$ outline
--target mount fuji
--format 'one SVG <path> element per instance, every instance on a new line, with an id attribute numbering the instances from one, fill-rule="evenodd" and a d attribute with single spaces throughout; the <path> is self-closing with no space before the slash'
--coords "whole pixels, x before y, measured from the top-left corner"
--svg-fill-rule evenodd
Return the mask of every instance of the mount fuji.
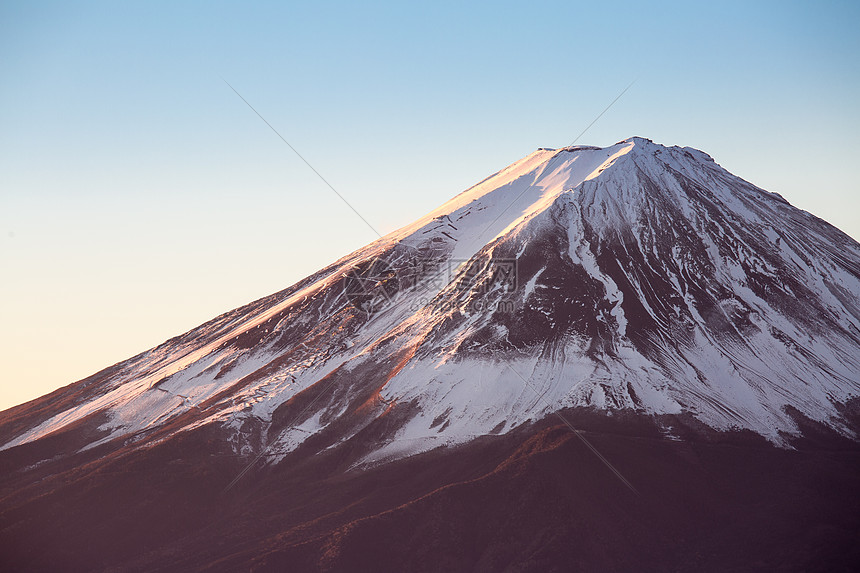
<path id="1" fill-rule="evenodd" d="M 727 172 L 702 151 L 632 137 L 609 147 L 542 148 L 488 177 L 412 224 L 379 239 L 282 291 L 235 309 L 161 345 L 36 400 L 0 413 L 0 540 L 11 565 L 29 570 L 203 570 L 627 570 L 850 569 L 859 563 L 860 494 L 860 244 L 824 221 Z"/>

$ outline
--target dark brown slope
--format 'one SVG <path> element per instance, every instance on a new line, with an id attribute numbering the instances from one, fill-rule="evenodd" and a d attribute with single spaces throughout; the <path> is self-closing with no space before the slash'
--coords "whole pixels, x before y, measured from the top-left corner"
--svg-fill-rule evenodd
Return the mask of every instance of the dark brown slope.
<path id="1" fill-rule="evenodd" d="M 639 496 L 626 489 L 566 428 L 547 423 L 452 450 L 439 450 L 362 472 L 346 472 L 357 454 L 351 443 L 317 456 L 298 452 L 273 469 L 254 471 L 225 495 L 222 490 L 243 464 L 220 447 L 220 437 L 209 432 L 185 433 L 145 450 L 129 451 L 116 443 L 88 456 L 81 454 L 24 471 L 7 471 L 0 478 L 0 557 L 4 571 L 691 571 L 851 571 L 860 567 L 860 456 L 857 446 L 811 428 L 798 451 L 780 450 L 750 435 L 690 434 L 684 442 L 660 438 L 648 420 L 567 412 L 603 454 L 638 488 Z M 25 454 L 19 447 L 0 453 L 0 461 Z"/>
<path id="2" fill-rule="evenodd" d="M 269 553 L 253 558 L 262 570 L 285 570 L 298 565 L 309 570 L 342 571 L 802 571 L 854 571 L 860 564 L 860 495 L 856 489 L 860 455 L 841 452 L 786 452 L 765 446 L 700 443 L 686 444 L 650 438 L 591 434 L 591 439 L 641 491 L 637 496 L 628 490 L 564 427 L 550 427 L 531 436 L 502 465 L 476 480 L 454 484 L 392 510 L 353 522 L 309 542 L 280 548 L 270 541 Z M 229 563 L 238 568 L 247 554 Z"/>

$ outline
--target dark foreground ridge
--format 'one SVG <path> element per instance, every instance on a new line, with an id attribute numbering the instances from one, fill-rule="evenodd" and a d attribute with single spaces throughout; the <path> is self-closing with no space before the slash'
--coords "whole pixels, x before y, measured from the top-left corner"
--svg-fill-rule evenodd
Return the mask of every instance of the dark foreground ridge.
<path id="1" fill-rule="evenodd" d="M 507 435 L 485 438 L 457 448 L 444 448 L 363 471 L 349 470 L 355 459 L 342 450 L 318 454 L 297 451 L 275 467 L 255 471 L 254 476 L 223 495 L 222 490 L 241 465 L 207 429 L 179 434 L 145 450 L 123 449 L 96 452 L 16 470 L 26 458 L 40 458 L 41 441 L 1 452 L 0 542 L 5 571 L 692 571 L 853 571 L 860 563 L 860 491 L 856 486 L 860 468 L 860 447 L 812 423 L 795 451 L 777 448 L 751 433 L 708 433 L 684 419 L 672 420 L 683 440 L 663 438 L 651 420 L 631 415 L 609 419 L 598 413 L 564 412 L 637 488 L 639 496 L 624 487 L 565 427 L 547 421 Z M 58 437 L 74 443 L 78 428 Z"/>

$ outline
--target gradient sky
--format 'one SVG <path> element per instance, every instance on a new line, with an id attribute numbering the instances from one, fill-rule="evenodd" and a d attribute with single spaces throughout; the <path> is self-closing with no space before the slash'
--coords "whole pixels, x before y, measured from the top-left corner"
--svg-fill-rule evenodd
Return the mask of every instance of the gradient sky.
<path id="1" fill-rule="evenodd" d="M 375 227 L 385 233 L 414 220 L 467 187 L 537 148 L 567 146 L 634 78 L 637 82 L 579 141 L 604 147 L 632 135 L 705 150 L 727 169 L 860 238 L 860 11 L 857 2 L 590 3 L 563 2 L 462 4 L 458 2 L 407 3 L 53 2 L 6 0 L 0 12 L 0 409 L 28 400 L 136 354 L 232 308 L 282 289 L 376 237 L 219 78 L 226 78 Z"/>

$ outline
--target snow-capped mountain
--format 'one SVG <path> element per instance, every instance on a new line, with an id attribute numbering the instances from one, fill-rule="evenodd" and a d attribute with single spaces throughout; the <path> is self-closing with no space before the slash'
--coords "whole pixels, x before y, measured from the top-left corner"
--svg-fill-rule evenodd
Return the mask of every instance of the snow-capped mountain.
<path id="1" fill-rule="evenodd" d="M 0 565 L 8 571 L 641 571 L 856 570 L 860 562 L 856 533 L 860 528 L 860 245 L 839 230 L 725 171 L 703 152 L 632 138 L 606 148 L 539 149 L 462 193 L 423 218 L 357 251 L 285 290 L 232 311 L 159 346 L 51 394 L 0 413 Z"/>
<path id="2" fill-rule="evenodd" d="M 65 389 L 68 399 L 41 408 L 37 416 L 6 428 L 3 450 L 34 441 L 87 419 L 99 421 L 84 450 L 117 440 L 141 444 L 206 425 L 220 428 L 236 454 L 264 453 L 273 464 L 313 436 L 316 449 L 336 448 L 372 425 L 382 427 L 371 443 L 362 440 L 362 463 L 375 463 L 510 430 L 564 408 L 586 407 L 659 416 L 687 414 L 715 430 L 749 429 L 780 445 L 798 432 L 797 413 L 853 437 L 839 406 L 860 393 L 860 245 L 834 227 L 722 169 L 705 153 L 689 148 L 665 147 L 636 136 L 606 148 L 580 146 L 538 150 L 470 188 L 425 217 L 353 253 L 290 288 L 223 315 L 187 333 Z"/>

